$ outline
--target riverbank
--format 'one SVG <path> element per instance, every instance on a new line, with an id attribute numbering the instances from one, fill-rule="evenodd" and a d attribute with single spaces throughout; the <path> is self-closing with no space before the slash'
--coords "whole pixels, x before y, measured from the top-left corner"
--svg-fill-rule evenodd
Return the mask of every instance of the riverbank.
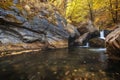
<path id="1" fill-rule="evenodd" d="M 8 51 L 10 50 L 6 51 L 2 51 L 2 54 L 1 52 L 0 57 L 11 56 L 12 55 L 16 55 L 28 53 L 32 52 L 32 53 L 41 51 L 41 49 L 34 49 L 32 50 L 16 50 L 12 51 L 14 50 Z"/>
<path id="2" fill-rule="evenodd" d="M 2 45 L 1 43 L 0 48 L 0 57 L 12 55 L 16 55 L 30 52 L 36 52 L 41 51 L 46 49 L 46 48 L 45 44 L 38 42 L 33 42 L 35 43 L 31 43 L 27 44 L 29 43 L 26 43 L 22 44 L 24 43 L 20 44 L 4 44 Z"/>

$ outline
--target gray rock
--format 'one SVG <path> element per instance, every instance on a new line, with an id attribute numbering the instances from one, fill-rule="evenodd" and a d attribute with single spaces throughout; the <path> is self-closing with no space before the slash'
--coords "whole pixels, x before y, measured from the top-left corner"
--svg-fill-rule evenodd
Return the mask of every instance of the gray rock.
<path id="1" fill-rule="evenodd" d="M 52 45 L 52 48 L 61 48 L 68 47 L 68 40 L 69 36 L 74 36 L 79 35 L 79 33 L 75 27 L 70 25 L 71 26 L 67 26 L 67 22 L 66 21 L 61 15 L 58 11 L 52 10 L 52 14 L 51 15 L 51 11 L 43 7 L 43 9 L 41 8 L 39 12 L 33 12 L 36 13 L 32 18 L 28 18 L 31 17 L 24 9 L 20 11 L 17 7 L 13 6 L 10 6 L 11 9 L 9 10 L 0 9 L 0 20 L 4 23 L 0 25 L 1 34 L 0 35 L 0 40 L 3 44 L 7 44 L 9 43 L 13 44 L 20 43 L 33 43 L 37 41 L 41 43 L 43 42 L 47 42 L 48 44 L 48 48 L 49 46 L 51 47 Z M 54 18 L 55 21 L 54 22 L 58 24 L 54 24 L 47 18 Z M 14 0 L 13 3 L 17 5 L 18 1 L 19 0 Z M 30 5 L 29 6 L 30 8 Z"/>
<path id="2" fill-rule="evenodd" d="M 15 4 L 19 3 L 19 1 L 17 0 L 13 0 L 14 5 Z"/>

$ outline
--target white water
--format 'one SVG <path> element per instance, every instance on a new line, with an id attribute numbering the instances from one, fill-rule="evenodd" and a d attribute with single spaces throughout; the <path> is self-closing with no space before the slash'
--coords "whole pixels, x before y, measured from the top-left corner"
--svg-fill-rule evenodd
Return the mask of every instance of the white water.
<path id="1" fill-rule="evenodd" d="M 98 38 L 105 39 L 105 36 L 104 36 L 104 30 L 100 31 L 100 37 Z M 87 42 L 86 45 L 83 46 L 79 46 L 79 47 L 85 47 L 85 48 L 88 48 L 89 47 L 89 43 Z M 105 51 L 106 49 L 105 48 L 99 48 L 99 49 L 97 49 L 97 51 L 102 51 L 102 50 Z M 95 49 L 96 50 L 96 49 Z M 94 50 L 93 51 L 94 51 Z"/>
<path id="2" fill-rule="evenodd" d="M 102 51 L 106 51 L 106 48 L 91 48 L 88 50 L 93 51 L 99 52 Z"/>
<path id="3" fill-rule="evenodd" d="M 86 45 L 82 46 L 79 47 L 82 47 L 88 48 L 89 47 L 89 43 L 87 41 Z"/>
<path id="4" fill-rule="evenodd" d="M 89 47 L 89 43 L 87 42 L 85 46 L 82 47 Z"/>
<path id="5" fill-rule="evenodd" d="M 104 30 L 103 30 L 101 31 L 100 32 L 100 37 L 101 39 L 105 39 L 104 34 Z"/>

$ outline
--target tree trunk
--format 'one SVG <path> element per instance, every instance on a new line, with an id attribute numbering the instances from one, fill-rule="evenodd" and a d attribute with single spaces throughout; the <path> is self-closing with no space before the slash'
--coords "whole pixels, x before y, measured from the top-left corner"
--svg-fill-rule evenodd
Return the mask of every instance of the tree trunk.
<path id="1" fill-rule="evenodd" d="M 116 0 L 115 7 L 116 8 L 115 15 L 116 19 L 115 17 L 116 20 L 116 24 L 118 21 L 118 0 Z"/>
<path id="2" fill-rule="evenodd" d="M 116 23 L 114 16 L 113 9 L 112 5 L 113 7 L 112 2 L 113 1 L 109 0 L 109 5 L 112 18 L 113 22 Z"/>
<path id="3" fill-rule="evenodd" d="M 91 3 L 88 3 L 90 16 L 90 19 L 93 23 L 94 21 L 93 11 L 92 8 Z"/>
<path id="4" fill-rule="evenodd" d="M 93 0 L 89 0 L 91 1 L 88 1 L 89 12 L 89 16 L 91 17 L 89 17 L 93 26 L 94 26 L 94 18 L 93 5 Z"/>

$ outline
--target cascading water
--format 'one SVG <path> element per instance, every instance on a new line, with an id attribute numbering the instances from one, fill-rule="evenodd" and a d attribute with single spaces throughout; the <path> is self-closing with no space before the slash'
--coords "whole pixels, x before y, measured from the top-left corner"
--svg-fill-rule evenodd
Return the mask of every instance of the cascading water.
<path id="1" fill-rule="evenodd" d="M 100 31 L 100 37 L 98 38 L 102 39 L 105 39 L 104 32 L 104 30 Z M 89 42 L 85 42 L 87 43 L 83 46 L 79 46 L 82 47 L 87 47 L 85 48 L 89 47 Z M 102 49 L 101 47 L 100 49 Z M 105 49 L 104 47 L 103 49 Z"/>
<path id="2" fill-rule="evenodd" d="M 99 38 L 101 39 L 105 39 L 104 32 L 104 30 L 100 31 L 100 37 Z M 87 43 L 83 46 L 79 46 L 82 47 L 88 48 L 89 46 L 89 42 L 85 42 Z M 100 48 L 100 50 L 105 50 L 105 48 Z"/>
<path id="3" fill-rule="evenodd" d="M 98 38 L 105 39 L 104 34 L 104 30 L 100 31 L 100 37 Z"/>
<path id="4" fill-rule="evenodd" d="M 86 44 L 83 46 L 78 46 L 81 47 L 88 48 L 89 47 L 89 43 L 87 41 Z"/>
<path id="5" fill-rule="evenodd" d="M 89 47 L 89 43 L 87 42 L 85 46 L 82 47 Z"/>

